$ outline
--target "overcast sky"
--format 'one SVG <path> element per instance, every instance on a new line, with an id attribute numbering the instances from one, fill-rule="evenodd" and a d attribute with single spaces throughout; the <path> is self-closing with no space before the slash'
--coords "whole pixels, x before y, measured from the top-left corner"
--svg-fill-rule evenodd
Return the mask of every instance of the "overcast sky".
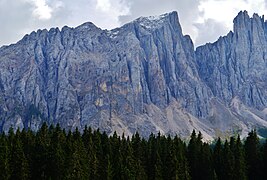
<path id="1" fill-rule="evenodd" d="M 189 34 L 194 42 L 196 46 L 214 41 L 220 36 L 227 34 L 232 28 L 233 19 L 240 10 L 247 10 L 250 15 L 257 13 L 260 15 L 267 14 L 267 0 L 0 0 L 0 46 L 16 42 L 21 39 L 24 35 L 34 30 L 55 27 L 62 27 L 66 25 L 73 27 L 77 26 L 85 22 L 90 21 L 103 29 L 111 29 L 119 26 L 141 16 L 158 15 L 175 10 L 178 11 L 180 22 L 182 26 L 184 34 Z"/>

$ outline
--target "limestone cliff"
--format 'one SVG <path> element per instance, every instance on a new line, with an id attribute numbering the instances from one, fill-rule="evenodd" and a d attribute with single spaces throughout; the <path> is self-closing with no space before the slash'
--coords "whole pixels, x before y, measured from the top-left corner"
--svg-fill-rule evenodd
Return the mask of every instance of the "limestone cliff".
<path id="1" fill-rule="evenodd" d="M 234 32 L 225 37 L 219 39 L 218 42 L 200 47 L 195 52 L 193 44 L 189 36 L 183 36 L 176 11 L 159 16 L 142 17 L 113 30 L 103 30 L 90 23 L 85 23 L 75 28 L 65 27 L 61 29 L 39 30 L 26 36 L 16 44 L 0 48 L 0 129 L 6 132 L 10 126 L 37 129 L 44 120 L 50 124 L 60 123 L 62 127 L 69 129 L 82 128 L 86 125 L 104 130 L 108 133 L 115 131 L 129 135 L 137 131 L 146 137 L 152 132 L 158 132 L 188 136 L 193 129 L 201 130 L 206 139 L 210 139 L 220 133 L 247 130 L 255 124 L 259 127 L 267 127 L 266 118 L 266 110 L 262 111 L 266 106 L 266 65 L 265 54 L 266 50 L 265 29 L 265 23 L 262 18 L 256 16 L 250 19 L 245 12 L 240 13 L 234 21 L 235 25 Z M 240 111 L 248 113 L 246 117 L 253 117 L 252 120 L 244 120 L 244 115 L 240 116 Z"/>

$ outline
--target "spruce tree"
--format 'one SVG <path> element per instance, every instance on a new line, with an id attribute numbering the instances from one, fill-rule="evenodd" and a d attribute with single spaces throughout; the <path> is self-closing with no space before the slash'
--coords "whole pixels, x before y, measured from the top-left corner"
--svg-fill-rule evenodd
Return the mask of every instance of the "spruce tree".
<path id="1" fill-rule="evenodd" d="M 163 178 L 162 163 L 161 158 L 158 151 L 156 151 L 156 159 L 154 167 L 155 176 L 154 179 L 157 180 L 162 180 Z"/>
<path id="2" fill-rule="evenodd" d="M 106 179 L 108 180 L 112 180 L 114 176 L 113 168 L 111 162 L 109 154 L 107 156 L 107 163 L 106 176 L 107 174 Z"/>
<path id="3" fill-rule="evenodd" d="M 114 179 L 121 179 L 122 166 L 123 158 L 121 152 L 121 141 L 119 137 L 118 137 L 116 132 L 115 131 L 112 137 L 110 137 L 111 143 L 111 163 L 113 170 L 114 175 Z"/>
<path id="4" fill-rule="evenodd" d="M 78 149 L 80 149 L 79 147 L 79 143 L 75 142 L 74 141 L 73 148 L 74 148 L 71 156 L 72 156 L 69 161 L 68 164 L 67 170 L 67 174 L 66 178 L 69 179 L 86 179 L 86 174 L 84 173 L 88 173 L 84 170 L 84 164 L 82 163 L 83 161 L 81 154 Z"/>
<path id="5" fill-rule="evenodd" d="M 7 139 L 4 133 L 0 136 L 0 179 L 4 180 L 8 180 L 10 177 L 11 176 L 10 167 L 9 161 L 10 151 L 8 144 Z"/>
<path id="6" fill-rule="evenodd" d="M 65 134 L 64 134 L 59 125 L 60 124 L 57 124 L 55 129 L 54 129 L 52 134 L 51 137 L 51 141 L 49 151 L 49 162 L 50 166 L 48 167 L 49 177 L 52 179 L 63 179 L 64 175 L 65 158 L 66 156 L 65 152 L 66 140 Z"/>
<path id="7" fill-rule="evenodd" d="M 218 138 L 218 140 L 216 142 L 213 152 L 213 159 L 214 165 L 213 165 L 215 170 L 215 174 L 218 180 L 223 180 L 224 172 L 222 168 L 223 164 L 223 154 L 222 143 L 220 138 Z"/>
<path id="8" fill-rule="evenodd" d="M 9 161 L 11 173 L 10 179 L 18 179 L 27 180 L 29 177 L 29 165 L 26 157 L 23 151 L 23 146 L 22 144 L 19 130 L 18 130 L 15 135 L 13 140 L 11 143 L 10 162 Z"/>
<path id="9" fill-rule="evenodd" d="M 95 179 L 93 178 L 97 179 L 96 176 L 97 178 L 99 174 L 98 173 L 99 162 L 97 158 L 96 152 L 92 138 L 92 136 L 90 136 L 88 140 L 87 149 L 86 148 L 87 154 L 88 161 L 89 179 Z"/>
<path id="10" fill-rule="evenodd" d="M 105 157 L 106 157 L 103 151 L 102 140 L 102 136 L 99 130 L 99 129 L 96 131 L 94 131 L 93 136 L 93 146 L 97 161 L 97 165 L 96 167 L 97 173 L 96 171 L 97 176 L 96 177 L 100 179 L 102 179 L 101 176 L 106 176 L 106 171 L 105 164 L 106 162 Z"/>
<path id="11" fill-rule="evenodd" d="M 193 180 L 199 178 L 201 173 L 199 167 L 200 169 L 200 158 L 201 156 L 202 136 L 200 132 L 199 133 L 197 137 L 196 133 L 194 129 L 191 135 L 191 138 L 188 145 L 188 149 L 187 156 L 189 164 L 190 172 L 190 174 Z"/>
<path id="12" fill-rule="evenodd" d="M 164 137 L 164 141 L 165 141 L 164 145 L 162 145 L 163 149 L 162 157 L 163 167 L 163 178 L 166 179 L 177 179 L 178 177 L 178 165 L 177 158 L 175 153 L 176 153 L 175 147 L 171 138 L 169 134 L 166 141 Z"/>
<path id="13" fill-rule="evenodd" d="M 46 123 L 44 123 L 41 128 L 40 128 L 36 134 L 34 147 L 33 150 L 33 151 L 32 176 L 33 179 L 48 179 L 49 174 L 48 170 L 49 171 L 48 167 L 50 166 L 49 161 L 49 154 L 50 142 L 51 140 L 49 136 L 48 127 Z"/>
<path id="14" fill-rule="evenodd" d="M 157 152 L 156 145 L 156 140 L 155 135 L 151 133 L 148 140 L 147 145 L 147 152 L 146 169 L 148 179 L 155 179 L 155 171 L 156 155 L 157 157 L 156 152 Z"/>
<path id="15" fill-rule="evenodd" d="M 206 180 L 208 179 L 210 180 L 215 179 L 214 174 L 214 170 L 213 166 L 212 155 L 211 150 L 209 144 L 205 143 L 203 143 L 203 145 L 201 147 L 201 153 L 200 164 L 199 168 L 201 173 L 198 179 Z"/>
<path id="16" fill-rule="evenodd" d="M 244 149 L 242 143 L 240 139 L 240 138 L 239 134 L 235 143 L 234 152 L 234 156 L 235 160 L 234 165 L 234 179 L 237 180 L 246 180 L 247 178 L 246 171 L 245 154 Z"/>
<path id="17" fill-rule="evenodd" d="M 234 160 L 233 153 L 231 151 L 230 146 L 227 140 L 226 140 L 224 144 L 222 156 L 222 165 L 221 167 L 223 172 L 222 176 L 222 180 L 223 179 L 233 180 L 234 178 Z"/>
<path id="18" fill-rule="evenodd" d="M 136 179 L 147 179 L 144 166 L 145 156 L 144 148 L 143 148 L 141 139 L 137 131 L 132 137 L 132 141 L 131 141 L 133 153 L 133 156 L 135 164 L 135 175 Z"/>
<path id="19" fill-rule="evenodd" d="M 121 146 L 122 163 L 123 163 L 122 171 L 121 176 L 122 174 L 122 179 L 135 179 L 135 175 L 136 171 L 135 167 L 136 165 L 134 161 L 133 155 L 133 151 L 130 143 L 128 137 L 127 140 L 125 138 L 123 134 L 121 144 Z"/>
<path id="20" fill-rule="evenodd" d="M 260 146 L 259 139 L 257 135 L 256 130 L 252 130 L 248 135 L 245 142 L 245 149 L 246 161 L 248 173 L 248 179 L 263 179 L 262 173 L 261 170 L 261 163 Z"/>
<path id="21" fill-rule="evenodd" d="M 182 179 L 186 180 L 191 179 L 189 171 L 189 167 L 187 158 L 186 157 L 186 151 L 187 153 L 186 144 L 176 135 L 173 140 L 175 152 L 175 157 L 177 158 L 176 165 L 174 165 L 178 168 L 176 168 L 178 175 L 178 179 Z"/>
<path id="22" fill-rule="evenodd" d="M 74 132 L 72 137 L 70 134 L 67 140 L 68 146 L 70 147 L 70 151 L 67 156 L 67 162 L 66 175 L 66 179 L 88 179 L 89 177 L 88 171 L 87 171 L 86 167 L 88 163 L 86 156 L 86 152 L 82 141 L 81 135 L 78 129 L 76 128 L 75 132 Z"/>

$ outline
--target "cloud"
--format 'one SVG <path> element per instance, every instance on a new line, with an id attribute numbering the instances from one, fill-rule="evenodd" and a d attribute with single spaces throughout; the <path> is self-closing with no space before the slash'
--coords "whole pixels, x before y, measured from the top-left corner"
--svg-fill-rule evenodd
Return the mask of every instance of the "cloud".
<path id="1" fill-rule="evenodd" d="M 52 16 L 52 11 L 53 11 L 51 7 L 47 4 L 46 0 L 27 0 L 35 6 L 33 11 L 33 15 L 39 19 L 42 20 L 47 20 L 51 18 Z"/>
<path id="2" fill-rule="evenodd" d="M 201 0 L 199 6 L 199 11 L 203 13 L 194 24 L 197 29 L 198 34 L 195 40 L 195 44 L 198 46 L 204 44 L 208 42 L 213 42 L 219 38 L 219 36 L 226 35 L 229 31 L 233 29 L 233 20 L 240 10 L 247 10 L 250 15 L 254 13 L 263 14 L 267 14 L 266 7 L 266 0 L 235 0 L 234 4 L 232 0 Z"/>
<path id="3" fill-rule="evenodd" d="M 71 27 L 75 27 L 85 22 L 90 21 L 96 25 L 104 29 L 111 29 L 133 20 L 141 16 L 159 15 L 173 10 L 178 11 L 180 21 L 184 34 L 189 34 L 197 46 L 206 42 L 210 42 L 214 41 L 221 35 L 227 34 L 232 28 L 233 19 L 240 10 L 246 10 L 250 13 L 267 14 L 267 0 L 235 0 L 234 4 L 232 0 L 144 0 L 57 0 L 0 0 L 0 20 L 1 24 L 0 39 L 0 45 L 13 43 L 22 38 L 24 34 L 29 33 L 34 30 L 55 27 L 63 27 L 65 24 Z"/>
<path id="4" fill-rule="evenodd" d="M 198 23 L 194 24 L 195 26 L 198 30 L 198 35 L 196 39 L 195 40 L 195 44 L 199 45 L 203 45 L 203 44 L 207 43 L 207 39 L 211 41 L 208 42 L 212 42 L 218 39 L 220 35 L 223 35 L 229 31 L 229 30 L 226 25 L 213 19 L 207 19 L 202 23 Z"/>
<path id="5" fill-rule="evenodd" d="M 105 12 L 109 11 L 111 6 L 111 5 L 109 0 L 97 0 L 97 3 L 96 8 L 101 10 Z"/>
<path id="6" fill-rule="evenodd" d="M 53 27 L 62 27 L 66 25 L 71 27 L 75 27 L 83 23 L 88 21 L 92 22 L 101 28 L 105 28 L 109 29 L 114 28 L 120 25 L 118 19 L 119 15 L 122 15 L 128 13 L 127 6 L 119 0 L 49 0 L 0 0 L 0 20 L 1 24 L 0 39 L 0 46 L 9 44 L 14 43 L 20 39 L 26 34 L 28 34 L 39 29 L 49 29 Z"/>
<path id="7" fill-rule="evenodd" d="M 27 17 L 31 17 L 32 15 L 31 11 L 27 9 L 31 9 L 31 5 L 25 3 L 21 1 L 17 1 L 1 0 L 0 9 L 0 20 L 1 24 L 0 39 L 0 46 L 3 44 L 9 44 L 10 42 L 14 42 L 18 40 L 18 37 L 22 36 L 24 33 L 24 29 L 27 28 L 28 23 L 27 22 Z"/>

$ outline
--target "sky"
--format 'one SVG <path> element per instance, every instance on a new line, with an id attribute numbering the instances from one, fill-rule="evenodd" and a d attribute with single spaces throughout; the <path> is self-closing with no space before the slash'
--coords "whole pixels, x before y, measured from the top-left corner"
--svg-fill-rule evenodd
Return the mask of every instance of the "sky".
<path id="1" fill-rule="evenodd" d="M 0 46 L 15 43 L 22 38 L 25 34 L 29 34 L 33 31 L 40 29 L 56 27 L 60 28 L 66 25 L 70 27 L 75 27 L 85 22 L 91 21 L 97 26 L 103 29 L 111 29 L 120 26 L 141 16 L 159 15 L 176 10 L 178 12 L 179 18 L 184 34 L 189 34 L 196 46 L 215 41 L 221 36 L 225 35 L 232 29 L 234 17 L 242 10 L 247 10 L 249 14 L 258 13 L 260 16 L 266 14 L 267 16 L 267 0 L 0 0 Z"/>

